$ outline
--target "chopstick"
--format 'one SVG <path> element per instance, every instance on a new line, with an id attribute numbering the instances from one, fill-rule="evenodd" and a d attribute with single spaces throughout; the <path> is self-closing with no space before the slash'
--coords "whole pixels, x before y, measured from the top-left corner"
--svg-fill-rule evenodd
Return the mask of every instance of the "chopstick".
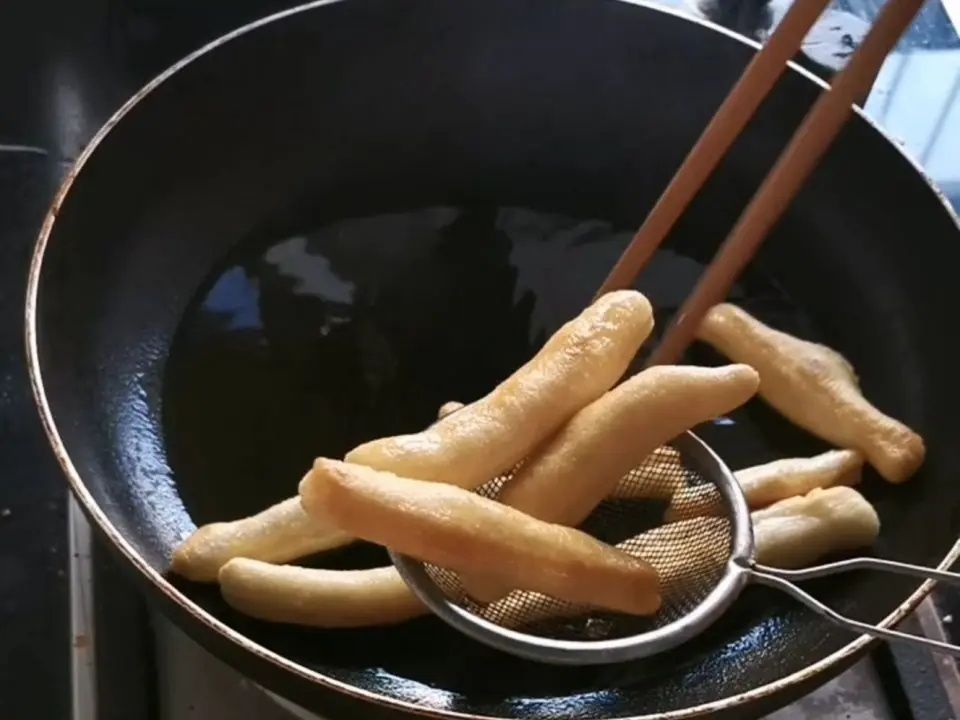
<path id="1" fill-rule="evenodd" d="M 787 62 L 796 54 L 804 38 L 831 0 L 795 0 L 773 33 L 752 59 L 699 138 L 598 291 L 597 297 L 613 290 L 629 287 L 737 138 L 787 67 Z"/>
<path id="2" fill-rule="evenodd" d="M 647 366 L 675 363 L 692 341 L 703 316 L 716 304 L 724 300 L 732 284 L 752 258 L 769 231 L 779 219 L 803 183 L 810 175 L 852 112 L 854 102 L 868 92 L 885 59 L 923 4 L 925 0 L 889 0 L 858 49 L 827 91 L 821 95 L 808 113 L 702 276 L 675 316 L 671 325 L 647 362 Z"/>
<path id="3" fill-rule="evenodd" d="M 925 0 L 889 0 L 855 53 L 828 90 L 819 97 L 788 144 L 677 314 L 662 340 L 647 361 L 647 366 L 676 362 L 694 338 L 699 323 L 709 308 L 725 299 L 730 288 L 833 141 L 851 112 L 854 103 L 866 96 L 886 58 L 921 7 Z M 751 61 L 698 140 L 597 293 L 597 297 L 612 290 L 630 286 L 743 129 L 786 68 L 786 63 L 799 49 L 803 39 L 829 0 L 796 0 L 766 44 Z"/>

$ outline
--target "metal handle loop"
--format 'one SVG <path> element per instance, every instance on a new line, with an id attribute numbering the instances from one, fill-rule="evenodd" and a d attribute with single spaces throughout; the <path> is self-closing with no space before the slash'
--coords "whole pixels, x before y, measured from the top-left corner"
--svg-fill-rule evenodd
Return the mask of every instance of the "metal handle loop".
<path id="1" fill-rule="evenodd" d="M 955 645 L 890 629 L 882 628 L 844 616 L 825 605 L 797 586 L 795 582 L 817 578 L 859 569 L 879 570 L 957 585 L 960 585 L 960 574 L 877 558 L 855 558 L 798 570 L 782 570 L 754 564 L 747 569 L 750 578 L 757 583 L 783 591 L 829 621 L 846 629 L 880 639 L 903 642 L 960 657 L 960 646 Z"/>

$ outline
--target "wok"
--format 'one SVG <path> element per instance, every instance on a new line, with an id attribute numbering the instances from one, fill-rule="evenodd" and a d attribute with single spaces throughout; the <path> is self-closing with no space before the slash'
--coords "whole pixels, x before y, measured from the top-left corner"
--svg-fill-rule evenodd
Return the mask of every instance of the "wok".
<path id="1" fill-rule="evenodd" d="M 314 455 L 338 456 L 360 441 L 425 426 L 443 401 L 476 399 L 532 354 L 548 334 L 585 304 L 756 47 L 715 27 L 644 5 L 613 0 L 347 0 L 315 3 L 246 27 L 181 62 L 132 98 L 96 137 L 67 178 L 42 229 L 30 273 L 26 338 L 36 398 L 55 452 L 91 522 L 160 609 L 216 654 L 260 684 L 316 712 L 525 718 L 756 715 L 803 694 L 845 667 L 870 646 L 775 594 L 752 590 L 707 634 L 667 655 L 630 664 L 584 669 L 540 666 L 497 654 L 426 618 L 393 628 L 346 631 L 307 630 L 255 622 L 230 611 L 213 587 L 183 582 L 167 574 L 172 549 L 195 525 L 251 513 L 292 493 Z M 868 475 L 863 488 L 883 519 L 878 555 L 915 563 L 948 564 L 958 556 L 960 446 L 954 441 L 960 386 L 947 316 L 960 306 L 960 285 L 949 257 L 960 237 L 956 218 L 917 168 L 867 118 L 854 117 L 732 294 L 771 325 L 833 345 L 854 361 L 867 397 L 926 436 L 930 456 L 921 474 L 899 488 Z M 812 75 L 790 70 L 637 284 L 654 301 L 661 330 L 821 87 Z M 734 468 L 821 447 L 757 403 L 700 432 Z M 869 621 L 895 622 L 917 605 L 925 589 L 910 579 L 866 574 L 825 581 L 810 588 L 841 611 Z M 376 549 L 357 548 L 321 561 L 333 568 L 385 562 Z M 695 347 L 691 361 L 720 361 Z"/>

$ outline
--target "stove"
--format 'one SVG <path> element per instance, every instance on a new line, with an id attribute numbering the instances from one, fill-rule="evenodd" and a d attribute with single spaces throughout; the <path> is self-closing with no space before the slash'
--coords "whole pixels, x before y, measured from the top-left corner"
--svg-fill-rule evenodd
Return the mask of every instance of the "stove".
<path id="1" fill-rule="evenodd" d="M 71 623 L 74 635 L 72 671 L 73 720 L 341 720 L 337 718 L 323 719 L 259 687 L 211 655 L 161 615 L 149 611 L 135 590 L 128 586 L 105 549 L 93 542 L 90 528 L 77 505 L 71 499 L 69 512 L 70 548 Z M 960 672 L 955 661 L 914 648 L 884 646 L 800 701 L 767 716 L 767 720 L 819 720 L 830 717 L 852 720 L 955 720 L 960 717 Z M 948 639 L 943 625 L 953 620 L 942 615 L 934 600 L 927 600 L 902 629 L 942 640 Z"/>
<path id="2" fill-rule="evenodd" d="M 337 718 L 323 719 L 259 687 L 211 655 L 161 615 L 148 611 L 136 591 L 128 587 L 104 549 L 94 543 L 89 525 L 72 499 L 69 506 L 70 549 L 71 622 L 74 635 L 72 668 L 73 720 L 295 720 L 341 720 Z M 920 649 L 883 646 L 835 679 L 798 702 L 767 716 L 769 720 L 820 720 L 826 716 L 851 720 L 954 720 L 960 717 L 960 674 L 953 659 L 939 657 Z M 944 619 L 933 601 L 928 599 L 904 629 L 945 640 Z"/>
<path id="3" fill-rule="evenodd" d="M 17 108 L 17 112 L 0 112 L 0 309 L 0 388 L 0 592 L 0 691 L 5 717 L 86 720 L 290 720 L 315 716 L 269 694 L 227 667 L 146 606 L 108 550 L 94 541 L 87 523 L 68 495 L 32 408 L 22 356 L 20 310 L 28 254 L 45 209 L 63 173 L 102 122 L 136 88 L 179 57 L 225 31 L 255 18 L 297 3 L 290 0 L 242 0 L 212 4 L 202 12 L 185 0 L 34 0 L 8 19 L 0 8 L 0 108 Z M 930 0 L 896 53 L 889 58 L 864 108 L 907 147 L 958 208 L 960 197 L 960 37 L 951 22 L 957 0 Z M 916 648 L 884 646 L 806 698 L 769 716 L 775 720 L 835 717 L 850 720 L 957 720 L 960 716 L 960 676 L 954 661 Z M 881 0 L 838 0 L 807 39 L 800 62 L 827 78 L 841 66 L 876 13 Z M 782 15 L 789 0 L 661 0 L 761 40 Z M 957 642 L 953 617 L 960 623 L 960 593 L 943 591 L 923 605 L 903 629 Z"/>

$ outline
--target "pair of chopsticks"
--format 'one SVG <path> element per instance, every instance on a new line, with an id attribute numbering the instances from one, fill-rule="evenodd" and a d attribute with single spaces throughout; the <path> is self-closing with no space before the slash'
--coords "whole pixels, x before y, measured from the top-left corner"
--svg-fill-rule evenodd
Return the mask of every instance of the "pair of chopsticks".
<path id="1" fill-rule="evenodd" d="M 675 363 L 693 340 L 698 326 L 709 309 L 726 298 L 730 288 L 815 167 L 852 112 L 852 105 L 868 93 L 885 59 L 922 6 L 924 0 L 888 0 L 868 34 L 829 88 L 814 104 L 675 317 L 661 341 L 647 361 L 647 366 Z M 764 47 L 753 58 L 602 285 L 598 295 L 631 285 L 770 91 L 830 0 L 796 0 Z"/>

